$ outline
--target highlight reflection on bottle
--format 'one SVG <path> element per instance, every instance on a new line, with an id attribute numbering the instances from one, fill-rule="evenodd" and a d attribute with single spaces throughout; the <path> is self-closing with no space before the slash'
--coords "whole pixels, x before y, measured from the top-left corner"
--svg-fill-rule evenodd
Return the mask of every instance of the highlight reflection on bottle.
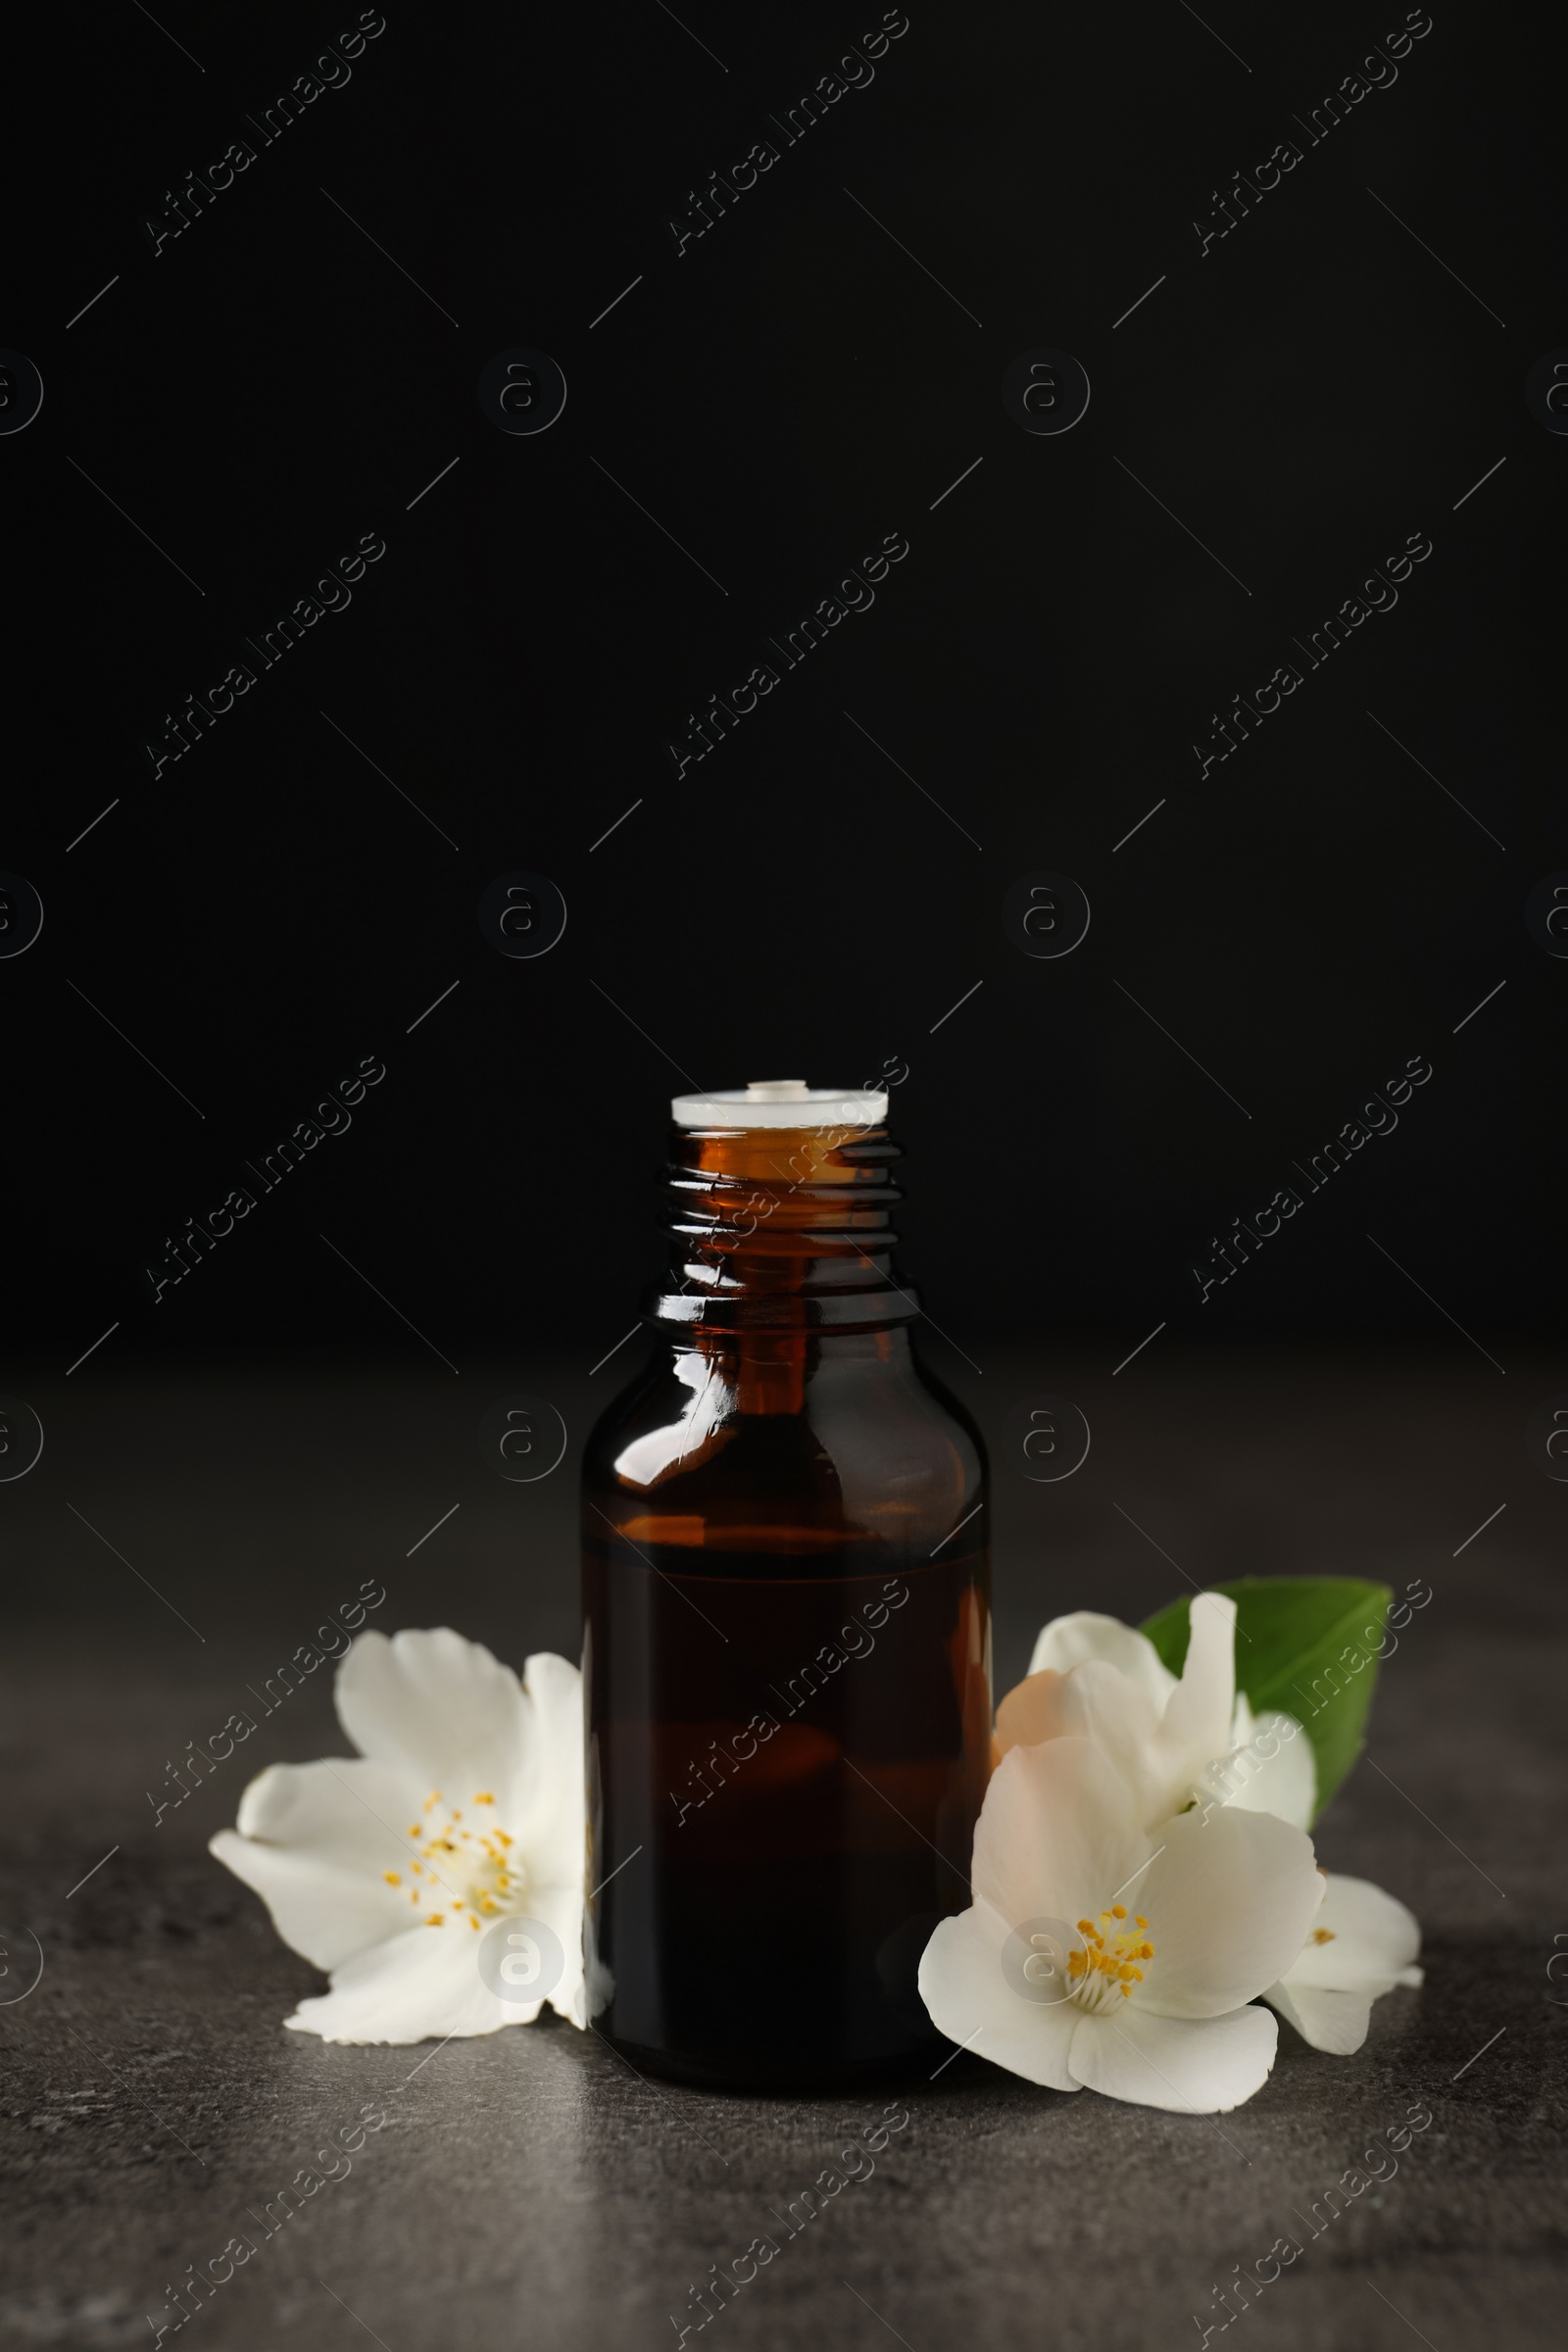
<path id="1" fill-rule="evenodd" d="M 676 1102 L 664 1223 L 674 1245 L 670 1275 L 644 1306 L 657 1348 L 591 1436 L 583 1465 L 584 1659 L 589 1779 L 588 1978 L 599 2029 L 639 2065 L 697 2082 L 784 2087 L 874 2078 L 937 2038 L 914 1987 L 919 1955 L 938 1918 L 966 1906 L 972 1835 L 989 1768 L 991 1708 L 985 1457 L 978 1431 L 916 1359 L 909 1327 L 918 1301 L 894 1276 L 885 1095 L 817 1093 L 790 1080 Z"/>

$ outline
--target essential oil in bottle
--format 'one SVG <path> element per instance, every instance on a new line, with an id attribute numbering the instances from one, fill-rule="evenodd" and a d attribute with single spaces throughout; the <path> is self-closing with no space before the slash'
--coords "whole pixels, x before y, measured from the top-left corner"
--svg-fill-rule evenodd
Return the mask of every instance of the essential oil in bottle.
<path id="1" fill-rule="evenodd" d="M 640 2067 L 711 2085 L 789 2088 L 875 2080 L 937 2040 L 914 1984 L 920 1953 L 939 1918 L 967 1906 L 972 1835 L 990 1767 L 991 1704 L 985 1454 L 977 1429 L 915 1355 L 916 1298 L 892 1272 L 894 1189 L 883 1093 L 823 1093 L 790 1080 L 675 1101 L 663 1222 L 673 1244 L 668 1277 L 644 1303 L 654 1356 L 609 1407 L 587 1445 L 582 1494 L 589 1816 L 587 1959 L 597 2028 Z"/>

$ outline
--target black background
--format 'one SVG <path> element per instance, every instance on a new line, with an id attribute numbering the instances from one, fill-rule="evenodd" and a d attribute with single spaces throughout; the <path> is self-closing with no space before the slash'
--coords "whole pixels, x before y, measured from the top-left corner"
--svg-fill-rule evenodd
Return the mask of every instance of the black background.
<path id="1" fill-rule="evenodd" d="M 118 1319 L 105 1360 L 155 1348 L 419 1351 L 368 1282 L 438 1344 L 546 1345 L 589 1365 L 625 1329 L 656 1257 L 649 1198 L 670 1093 L 784 1074 L 854 1086 L 893 1064 L 911 1191 L 904 1262 L 955 1337 L 1101 1328 L 1117 1355 L 1161 1319 L 1176 1337 L 1390 1332 L 1462 1350 L 1421 1289 L 1472 1331 L 1547 1329 L 1561 1292 L 1560 1209 L 1545 1132 L 1568 977 L 1524 932 L 1529 888 L 1567 859 L 1557 780 L 1560 609 L 1552 564 L 1568 451 L 1526 412 L 1527 368 L 1567 338 L 1552 91 L 1563 86 L 1561 26 L 1444 3 L 1397 72 L 1317 146 L 1297 126 L 1404 10 L 916 9 L 874 75 L 789 148 L 769 124 L 882 11 L 617 8 L 447 12 L 395 0 L 351 74 L 268 147 L 245 124 L 359 12 L 80 10 L 14 37 L 4 340 L 42 369 L 42 414 L 0 447 L 11 688 L 3 863 L 43 894 L 42 938 L 4 963 L 12 1350 L 60 1370 Z M 142 1270 L 366 1054 L 388 1069 L 356 1115 L 156 1308 Z M 1434 1078 L 1237 1281 L 1200 1303 L 1189 1268 L 1416 1054 Z M 910 555 L 710 758 L 678 780 L 665 744 L 891 531 Z M 141 747 L 367 531 L 388 545 L 352 595 L 156 782 Z M 1434 554 L 1239 754 L 1200 778 L 1193 745 L 1416 531 Z M 474 908 L 493 875 L 522 866 L 559 883 L 570 921 L 549 956 L 507 962 L 480 938 Z M 1001 929 L 1007 886 L 1040 866 L 1075 876 L 1094 906 L 1086 942 L 1061 962 L 1026 959 Z M 503 436 L 478 410 L 479 369 L 514 344 L 550 352 L 570 389 L 548 434 Z M 1094 397 L 1069 435 L 1026 436 L 1001 406 L 1005 366 L 1042 344 L 1079 357 Z M 678 258 L 665 220 L 763 136 L 783 150 L 768 175 Z M 141 221 L 240 136 L 257 160 L 156 257 Z M 1203 255 L 1217 190 L 1295 136 L 1302 163 Z"/>
<path id="2" fill-rule="evenodd" d="M 1219 2120 L 1044 2096 L 969 2050 L 912 2088 L 908 2138 L 725 2323 L 735 2344 L 965 2344 L 1084 2346 L 1170 2340 L 1418 2095 L 1438 2118 L 1389 2197 L 1365 2197 L 1254 2322 L 1278 2352 L 1425 2339 L 1442 2352 L 1544 2338 L 1560 2214 L 1549 2036 L 1560 2029 L 1562 1498 L 1523 1432 L 1568 1397 L 1562 1351 L 1560 1074 L 1568 972 L 1526 935 L 1526 897 L 1568 863 L 1560 771 L 1562 440 L 1530 416 L 1526 371 L 1567 345 L 1559 19 L 1441 0 L 1397 74 L 1316 145 L 1301 125 L 1406 10 L 1144 0 L 1112 10 L 909 0 L 909 30 L 795 146 L 768 126 L 883 11 L 648 0 L 556 12 L 386 0 L 386 30 L 270 146 L 246 126 L 359 10 L 96 0 L 8 28 L 0 340 L 42 369 L 43 411 L 0 449 L 6 715 L 0 864 L 42 892 L 43 934 L 0 970 L 6 1208 L 0 1399 L 25 1397 L 47 1435 L 36 1469 L 1 1485 L 0 1966 L 34 1934 L 45 1971 L 30 1998 L 0 1984 L 0 2159 L 13 2185 L 0 2313 L 25 2340 L 108 2352 L 149 2341 L 165 2293 L 367 2097 L 408 2085 L 402 2127 L 202 2319 L 214 2348 L 386 2346 L 515 2346 L 521 2311 L 564 2352 L 660 2339 L 688 2291 L 828 2160 L 830 2110 L 645 2086 L 595 2037 L 549 2026 L 424 2053 L 322 2046 L 279 2023 L 320 1982 L 206 1848 L 255 1770 L 344 1748 L 322 1670 L 182 1805 L 159 1815 L 170 1774 L 370 1578 L 375 1627 L 458 1626 L 507 1659 L 578 1648 L 576 1474 L 591 1420 L 632 1362 L 670 1093 L 777 1075 L 853 1086 L 892 1065 L 925 1350 L 991 1443 L 999 1692 L 1053 1614 L 1091 1605 L 1134 1622 L 1203 1583 L 1334 1572 L 1431 1592 L 1381 1677 L 1368 1753 L 1318 1831 L 1321 1861 L 1390 1888 L 1421 1918 L 1428 1985 L 1382 2000 L 1353 2062 L 1283 2038 L 1266 2097 Z M 678 781 L 665 744 L 892 531 L 910 554 L 717 751 Z M 388 550 L 329 615 L 156 781 L 141 747 L 368 532 Z M 158 1306 L 143 1270 L 368 1055 L 387 1076 Z M 1206 780 L 1192 749 L 1416 532 L 1434 545 L 1401 591 Z M 1190 1274 L 1415 1054 L 1432 1079 L 1206 1305 Z M 504 960 L 475 920 L 487 884 L 520 867 L 564 892 L 566 933 L 541 960 Z M 504 436 L 479 411 L 480 371 L 518 345 L 555 356 L 569 398 L 542 437 Z M 1078 357 L 1093 398 L 1066 436 L 1025 435 L 1001 403 L 1009 363 L 1045 346 Z M 1008 889 L 1047 868 L 1088 892 L 1090 932 L 1063 961 L 1028 959 L 1002 929 Z M 475 1442 L 485 1409 L 527 1391 L 569 1431 L 556 1474 L 509 1484 Z M 1043 1393 L 1073 1403 L 1095 1435 L 1075 1475 L 1034 1484 L 1010 1431 Z M 665 220 L 764 135 L 783 149 L 768 175 L 678 259 Z M 141 222 L 242 135 L 257 160 L 156 257 Z M 1294 137 L 1302 162 L 1202 256 L 1220 190 Z"/>

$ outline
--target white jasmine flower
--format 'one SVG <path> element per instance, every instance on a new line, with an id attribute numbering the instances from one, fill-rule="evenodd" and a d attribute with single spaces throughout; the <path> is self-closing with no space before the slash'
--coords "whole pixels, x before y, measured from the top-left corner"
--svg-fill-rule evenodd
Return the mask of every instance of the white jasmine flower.
<path id="1" fill-rule="evenodd" d="M 1029 1679 L 1004 1698 L 998 1712 L 999 1748 L 1081 1730 L 1102 1739 L 1144 1800 L 1198 1801 L 1200 1816 L 1212 1819 L 1217 1807 L 1270 1813 L 1304 1833 L 1311 1825 L 1316 1806 L 1316 1769 L 1311 1741 L 1297 1719 L 1277 1711 L 1254 1718 L 1246 1694 L 1234 1688 L 1234 1602 L 1209 1593 L 1192 1602 L 1188 1664 L 1179 1683 L 1144 1634 L 1107 1616 L 1083 1611 L 1051 1622 L 1037 1639 Z M 1315 2049 L 1349 2055 L 1367 2038 L 1372 2001 L 1397 1986 L 1420 1986 L 1420 1925 L 1404 1905 L 1368 1882 L 1321 1872 L 1327 1890 L 1302 1951 L 1262 1995 Z M 1224 1747 L 1195 1765 L 1195 1752 L 1224 1725 Z M 1171 1714 L 1189 1680 L 1202 1636 L 1193 1699 Z M 1216 1599 L 1230 1612 L 1229 1625 L 1208 1613 Z"/>
<path id="2" fill-rule="evenodd" d="M 580 2028 L 586 2024 L 582 1964 L 584 1820 L 581 1678 L 577 1668 L 549 1652 L 529 1657 L 522 1681 L 481 1645 L 446 1630 L 362 1634 L 337 1670 L 334 1702 L 359 1757 L 268 1768 L 243 1793 L 236 1830 L 216 1835 L 210 1850 L 266 1901 L 280 1937 L 332 1979 L 329 1993 L 302 2001 L 287 2026 L 341 2043 L 394 2043 L 484 2034 L 537 2017 L 545 1999 Z M 530 1957 L 480 1973 L 487 1929 L 509 1919 L 543 1924 L 546 1937 L 515 1934 Z M 527 1984 L 532 1971 L 534 1996 L 503 1999 L 484 1981 Z M 550 1937 L 564 1955 L 557 1972 Z"/>
<path id="3" fill-rule="evenodd" d="M 1113 1760 L 1090 1739 L 1066 1736 L 1009 1749 L 991 1780 L 975 1834 L 971 1909 L 939 1925 L 922 1958 L 918 1984 L 931 2016 L 949 2037 L 1036 2083 L 1063 2091 L 1087 2087 L 1136 2103 L 1203 2114 L 1230 2110 L 1256 2092 L 1272 2069 L 1279 2028 L 1268 2010 L 1251 2005 L 1301 1950 L 1323 1892 L 1308 1838 L 1273 1816 L 1237 1807 L 1191 1811 L 1146 1830 L 1132 1789 Z"/>

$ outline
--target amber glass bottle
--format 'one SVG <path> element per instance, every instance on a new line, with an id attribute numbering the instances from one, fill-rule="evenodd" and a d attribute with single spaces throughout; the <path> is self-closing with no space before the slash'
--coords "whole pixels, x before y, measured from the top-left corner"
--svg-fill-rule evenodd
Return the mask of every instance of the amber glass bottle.
<path id="1" fill-rule="evenodd" d="M 914 1985 L 919 1954 L 939 1917 L 966 1906 L 972 1836 L 989 1767 L 991 1715 L 985 1457 L 978 1430 L 916 1359 L 910 1327 L 918 1301 L 891 1271 L 893 1189 L 884 1094 L 826 1095 L 790 1080 L 676 1102 L 664 1222 L 674 1244 L 670 1274 L 643 1308 L 658 1340 L 653 1357 L 598 1422 L 584 1457 L 583 1528 L 589 1822 L 588 1965 L 596 2026 L 640 2067 L 712 2085 L 790 2088 L 875 2080 L 935 2037 Z"/>

